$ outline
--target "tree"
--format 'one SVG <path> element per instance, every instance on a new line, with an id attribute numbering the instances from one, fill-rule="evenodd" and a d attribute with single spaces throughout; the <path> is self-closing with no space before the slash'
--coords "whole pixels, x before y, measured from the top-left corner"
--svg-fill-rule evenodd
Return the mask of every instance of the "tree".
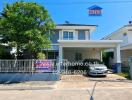
<path id="1" fill-rule="evenodd" d="M 48 35 L 49 30 L 55 29 L 53 28 L 55 27 L 54 23 L 49 15 L 47 10 L 44 7 L 32 2 L 26 2 L 20 1 L 22 2 L 16 2 L 13 4 L 7 4 L 3 11 L 1 12 L 0 17 L 0 35 L 3 37 L 2 42 L 2 43 L 6 43 L 13 47 L 16 47 L 16 55 L 17 57 L 18 53 L 24 49 L 26 49 L 30 52 L 33 53 L 43 48 L 49 48 L 50 46 L 49 33 Z"/>

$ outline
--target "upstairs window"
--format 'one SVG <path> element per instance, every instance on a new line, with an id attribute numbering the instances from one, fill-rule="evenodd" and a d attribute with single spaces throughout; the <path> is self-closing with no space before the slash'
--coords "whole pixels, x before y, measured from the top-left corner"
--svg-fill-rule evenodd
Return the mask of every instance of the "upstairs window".
<path id="1" fill-rule="evenodd" d="M 67 31 L 63 31 L 63 39 L 66 40 L 73 40 L 73 32 Z"/>
<path id="2" fill-rule="evenodd" d="M 64 40 L 68 39 L 68 31 L 64 31 L 63 34 L 63 39 L 66 39 Z"/>
<path id="3" fill-rule="evenodd" d="M 85 40 L 85 31 L 83 30 L 79 30 L 78 33 L 78 40 Z"/>
<path id="4" fill-rule="evenodd" d="M 52 43 L 58 43 L 59 37 L 59 31 L 55 30 L 57 31 L 53 31 L 55 32 L 51 35 L 50 39 Z"/>

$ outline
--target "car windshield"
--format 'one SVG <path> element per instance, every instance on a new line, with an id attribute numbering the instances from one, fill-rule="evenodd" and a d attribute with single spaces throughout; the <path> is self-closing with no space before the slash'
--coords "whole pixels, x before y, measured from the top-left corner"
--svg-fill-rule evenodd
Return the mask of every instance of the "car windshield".
<path id="1" fill-rule="evenodd" d="M 86 59 L 85 58 L 84 63 L 95 64 L 102 64 L 102 62 L 100 60 L 96 59 Z"/>

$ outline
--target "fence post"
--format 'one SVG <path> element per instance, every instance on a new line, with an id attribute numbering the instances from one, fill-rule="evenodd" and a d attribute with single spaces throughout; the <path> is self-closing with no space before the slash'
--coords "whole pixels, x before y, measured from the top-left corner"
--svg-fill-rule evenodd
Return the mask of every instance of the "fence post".
<path id="1" fill-rule="evenodd" d="M 131 80 L 132 78 L 132 63 L 130 67 L 130 73 L 129 71 L 130 75 Z"/>
<path id="2" fill-rule="evenodd" d="M 130 67 L 129 74 L 130 72 L 130 77 L 132 80 L 132 55 L 129 59 Z"/>
<path id="3" fill-rule="evenodd" d="M 1 68 L 2 70 L 1 66 L 2 68 L 1 59 L 0 62 L 0 72 L 2 72 L 2 71 Z"/>
<path id="4" fill-rule="evenodd" d="M 32 59 L 31 64 L 32 64 L 31 67 L 32 67 L 31 72 L 33 75 L 34 71 L 34 59 Z"/>

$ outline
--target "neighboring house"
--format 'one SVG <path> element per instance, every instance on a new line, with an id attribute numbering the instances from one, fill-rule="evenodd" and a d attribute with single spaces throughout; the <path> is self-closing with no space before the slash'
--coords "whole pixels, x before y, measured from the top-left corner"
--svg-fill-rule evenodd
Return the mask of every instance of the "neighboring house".
<path id="1" fill-rule="evenodd" d="M 128 61 L 130 57 L 131 55 L 132 57 L 132 23 L 130 20 L 129 24 L 122 27 L 116 31 L 112 33 L 104 38 L 102 39 L 105 40 L 120 40 L 124 41 L 120 44 L 121 46 L 121 60 L 124 65 L 125 63 L 125 66 L 129 66 L 128 63 L 129 65 Z"/>
<path id="2" fill-rule="evenodd" d="M 83 60 L 89 58 L 93 58 L 102 60 L 102 51 L 106 49 L 110 49 L 110 48 L 114 49 L 114 55 L 115 59 L 114 62 L 117 66 L 118 68 L 118 72 L 120 72 L 120 62 L 121 64 L 120 55 L 120 45 L 121 41 L 119 40 L 92 40 L 91 41 L 90 36 L 94 30 L 95 30 L 97 26 L 96 25 L 92 25 L 76 24 L 59 24 L 55 26 L 57 27 L 56 28 L 55 33 L 51 38 L 52 43 L 51 46 L 53 48 L 45 50 L 44 50 L 46 54 L 46 58 L 49 59 L 59 59 L 59 60 L 61 63 L 63 59 L 67 59 L 69 61 L 76 61 Z M 60 70 L 60 66 L 59 65 L 58 70 Z"/>

